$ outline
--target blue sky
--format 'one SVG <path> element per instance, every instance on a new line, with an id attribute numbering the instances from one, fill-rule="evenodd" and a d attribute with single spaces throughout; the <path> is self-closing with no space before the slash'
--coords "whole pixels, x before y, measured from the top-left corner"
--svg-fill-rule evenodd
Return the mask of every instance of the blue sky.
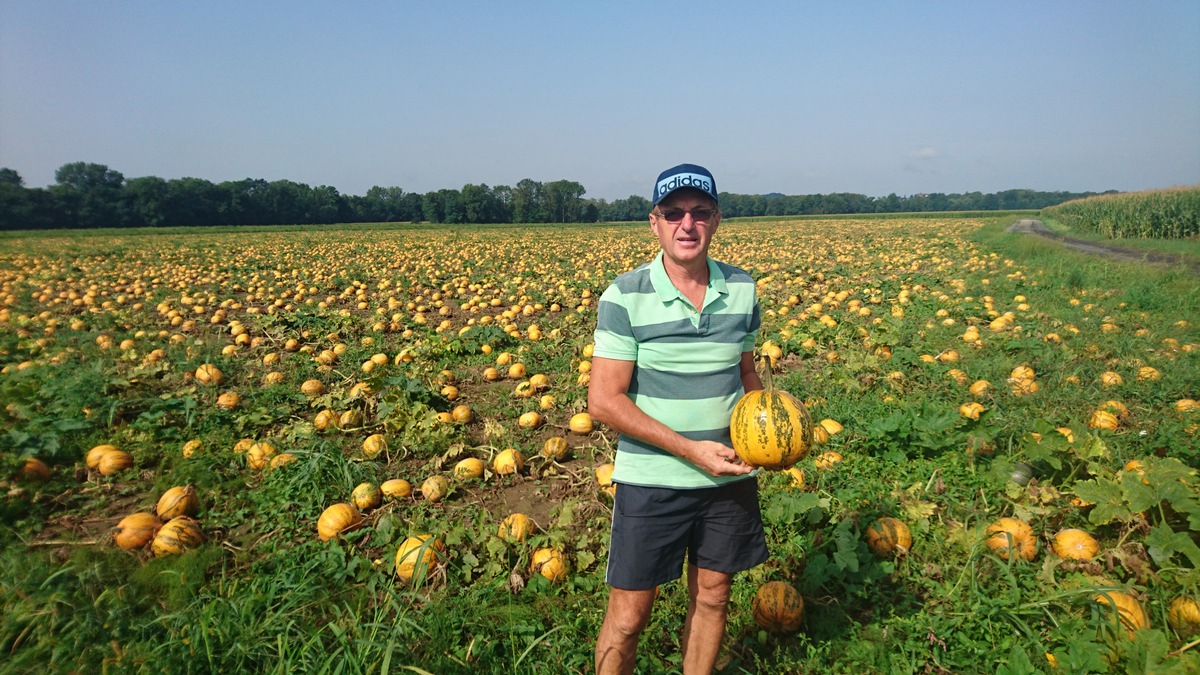
<path id="1" fill-rule="evenodd" d="M 579 181 L 589 197 L 614 199 L 647 192 L 659 170 L 684 161 L 710 167 L 722 192 L 798 194 L 852 192 L 874 195 L 1006 190 L 1122 191 L 1200 184 L 1200 3 L 1194 0 L 1129 2 L 596 2 L 196 2 L 0 0 L 0 166 L 17 170 L 30 188 L 50 185 L 56 168 L 75 160 L 105 164 L 128 177 L 292 180 L 361 195 L 374 184 L 421 192 L 476 183 L 512 185 L 522 179 Z"/>

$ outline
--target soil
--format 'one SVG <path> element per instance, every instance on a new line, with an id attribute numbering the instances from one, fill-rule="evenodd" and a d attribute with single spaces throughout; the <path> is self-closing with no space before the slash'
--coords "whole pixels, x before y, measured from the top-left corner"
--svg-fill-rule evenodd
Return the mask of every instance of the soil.
<path id="1" fill-rule="evenodd" d="M 1057 241 L 1069 249 L 1089 254 L 1127 262 L 1139 262 L 1170 266 L 1178 266 L 1200 276 L 1200 262 L 1177 254 L 1133 249 L 1061 235 L 1050 231 L 1042 221 L 1034 219 L 1022 219 L 1010 226 L 1006 231 L 1032 234 Z"/>

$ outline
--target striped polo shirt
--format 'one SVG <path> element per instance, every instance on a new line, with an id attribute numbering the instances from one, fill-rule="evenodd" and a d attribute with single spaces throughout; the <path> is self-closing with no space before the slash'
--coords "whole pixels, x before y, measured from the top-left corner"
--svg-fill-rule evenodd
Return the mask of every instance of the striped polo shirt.
<path id="1" fill-rule="evenodd" d="M 636 362 L 627 394 L 640 409 L 690 440 L 713 440 L 731 446 L 730 419 L 734 406 L 743 393 L 740 370 L 741 353 L 753 350 L 761 320 L 754 280 L 746 271 L 708 258 L 709 280 L 701 312 L 679 292 L 666 274 L 661 250 L 653 261 L 617 277 L 600 297 L 594 343 L 594 356 Z M 619 438 L 613 481 L 652 487 L 695 488 L 709 487 L 747 478 L 743 476 L 712 477 L 691 463 L 654 446 L 622 434 Z"/>

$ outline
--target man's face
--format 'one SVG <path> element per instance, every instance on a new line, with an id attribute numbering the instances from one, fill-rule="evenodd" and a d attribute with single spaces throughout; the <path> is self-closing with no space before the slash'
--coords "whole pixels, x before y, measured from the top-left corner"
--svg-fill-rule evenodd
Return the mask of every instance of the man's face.
<path id="1" fill-rule="evenodd" d="M 709 246 L 719 224 L 720 214 L 711 198 L 699 190 L 681 189 L 670 194 L 655 207 L 650 218 L 652 230 L 658 238 L 665 256 L 677 265 L 687 266 L 706 259 Z M 697 218 L 693 211 L 709 210 L 713 213 L 707 218 Z M 685 211 L 680 221 L 674 222 L 673 212 Z"/>

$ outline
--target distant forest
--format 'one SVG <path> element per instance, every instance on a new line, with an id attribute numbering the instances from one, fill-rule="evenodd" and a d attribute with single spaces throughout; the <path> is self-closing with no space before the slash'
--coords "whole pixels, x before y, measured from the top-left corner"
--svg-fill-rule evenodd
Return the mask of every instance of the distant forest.
<path id="1" fill-rule="evenodd" d="M 334 187 L 309 185 L 286 180 L 248 179 L 215 183 L 199 178 L 164 179 L 152 176 L 128 179 L 103 164 L 79 162 L 64 165 L 55 172 L 56 184 L 45 188 L 27 188 L 18 172 L 0 167 L 0 230 L 22 230 L 237 225 L 316 224 L 375 222 L 490 223 L 569 223 L 643 220 L 652 207 L 647 197 L 635 196 L 611 201 L 584 198 L 584 185 L 568 180 L 541 182 L 525 178 L 512 187 L 468 184 L 459 189 L 445 189 L 424 193 L 407 192 L 398 187 L 372 187 L 363 196 L 343 195 Z M 1018 188 L 997 193 L 890 195 L 880 198 L 851 193 L 800 195 L 749 195 L 720 193 L 720 206 L 725 217 L 1039 209 L 1099 193 L 1043 192 Z"/>

